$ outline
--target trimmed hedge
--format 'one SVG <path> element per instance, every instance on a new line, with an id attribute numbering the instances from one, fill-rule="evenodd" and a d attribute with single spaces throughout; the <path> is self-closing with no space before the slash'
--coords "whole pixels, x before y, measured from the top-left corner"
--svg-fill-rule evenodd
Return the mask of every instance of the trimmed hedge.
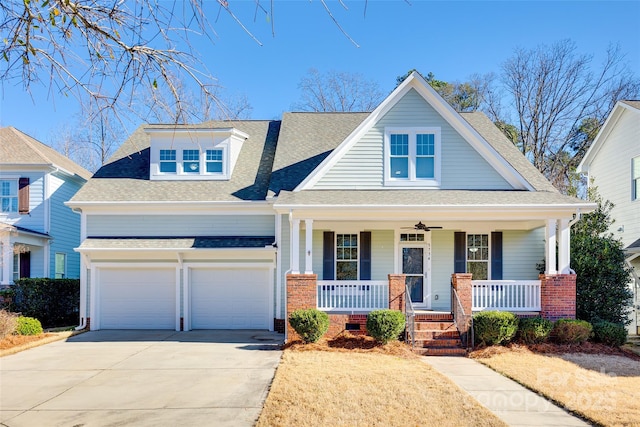
<path id="1" fill-rule="evenodd" d="M 593 335 L 594 341 L 599 342 L 614 347 L 619 347 L 626 343 L 627 337 L 627 329 L 623 324 L 610 322 L 603 320 L 593 321 Z"/>
<path id="2" fill-rule="evenodd" d="M 475 339 L 475 343 L 488 346 L 494 345 L 505 344 L 509 343 L 515 335 L 518 329 L 518 320 L 517 316 L 510 312 L 488 311 L 478 313 L 473 316 L 473 324 Z"/>
<path id="3" fill-rule="evenodd" d="M 369 334 L 378 342 L 382 344 L 386 344 L 391 341 L 397 340 L 405 328 L 405 317 L 402 312 L 388 309 L 371 311 L 367 316 L 366 327 Z"/>
<path id="4" fill-rule="evenodd" d="M 292 312 L 289 318 L 289 323 L 299 336 L 307 343 L 317 342 L 328 330 L 329 326 L 329 317 L 326 313 L 316 309 L 299 309 Z"/>
<path id="5" fill-rule="evenodd" d="M 12 288 L 14 293 L 13 300 L 10 305 L 10 310 L 21 314 L 25 316 L 37 318 L 47 328 L 77 325 L 79 321 L 80 279 L 23 278 L 18 280 Z"/>
<path id="6" fill-rule="evenodd" d="M 593 327 L 589 322 L 583 320 L 571 319 L 560 319 L 555 322 L 551 335 L 556 342 L 562 344 L 579 344 L 583 343 L 589 339 L 592 333 Z"/>
<path id="7" fill-rule="evenodd" d="M 524 318 L 520 319 L 516 336 L 519 341 L 526 344 L 535 344 L 542 343 L 547 341 L 553 328 L 553 322 L 539 317 L 534 317 L 530 318 Z"/>
<path id="8" fill-rule="evenodd" d="M 38 319 L 30 317 L 21 316 L 16 319 L 16 325 L 15 334 L 20 335 L 38 335 L 43 333 L 43 329 L 41 323 Z"/>

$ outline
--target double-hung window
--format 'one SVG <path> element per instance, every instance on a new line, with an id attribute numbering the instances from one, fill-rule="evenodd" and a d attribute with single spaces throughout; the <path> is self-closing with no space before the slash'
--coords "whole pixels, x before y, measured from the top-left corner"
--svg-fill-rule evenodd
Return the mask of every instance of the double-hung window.
<path id="1" fill-rule="evenodd" d="M 216 173 L 220 174 L 223 173 L 223 149 L 207 149 L 206 152 L 206 173 Z"/>
<path id="2" fill-rule="evenodd" d="M 57 279 L 61 279 L 66 278 L 66 254 L 64 253 L 56 253 L 55 256 L 55 278 Z"/>
<path id="3" fill-rule="evenodd" d="M 440 183 L 440 128 L 385 128 L 385 185 L 396 186 L 408 186 L 439 187 Z"/>
<path id="4" fill-rule="evenodd" d="M 473 280 L 488 280 L 489 276 L 489 238 L 488 234 L 467 234 L 467 273 L 472 273 Z"/>
<path id="5" fill-rule="evenodd" d="M 631 182 L 632 190 L 632 200 L 640 200 L 640 156 L 639 156 L 632 159 L 632 184 Z"/>
<path id="6" fill-rule="evenodd" d="M 336 280 L 358 280 L 358 234 L 336 234 Z"/>
<path id="7" fill-rule="evenodd" d="M 176 154 L 176 150 L 172 149 L 161 149 L 159 155 L 159 171 L 162 173 L 177 173 Z"/>
<path id="8" fill-rule="evenodd" d="M 3 213 L 13 213 L 18 212 L 18 180 L 0 180 L 0 202 L 1 208 Z"/>
<path id="9" fill-rule="evenodd" d="M 183 169 L 184 173 L 195 173 L 200 174 L 200 150 L 186 149 L 183 152 Z"/>

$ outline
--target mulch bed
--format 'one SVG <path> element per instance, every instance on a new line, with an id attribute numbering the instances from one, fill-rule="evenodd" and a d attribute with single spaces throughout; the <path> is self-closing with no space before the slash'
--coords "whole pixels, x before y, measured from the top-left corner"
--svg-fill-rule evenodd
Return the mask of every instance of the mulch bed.
<path id="1" fill-rule="evenodd" d="M 482 348 L 473 351 L 469 356 L 473 358 L 486 358 L 509 351 L 519 351 L 528 350 L 534 353 L 543 354 L 558 354 L 577 353 L 586 354 L 613 355 L 625 357 L 635 360 L 640 361 L 640 356 L 629 349 L 612 347 L 598 343 L 587 342 L 580 344 L 558 344 L 548 343 L 527 345 L 513 343 L 506 346 L 494 346 Z"/>
<path id="2" fill-rule="evenodd" d="M 373 353 L 390 355 L 410 359 L 418 358 L 419 356 L 412 352 L 409 346 L 402 342 L 398 341 L 391 342 L 385 345 L 379 344 L 372 338 L 368 336 L 358 336 L 344 333 L 329 339 L 324 338 L 316 343 L 305 343 L 300 340 L 296 340 L 286 343 L 282 348 L 286 350 L 297 351 L 313 351 L 346 352 Z"/>

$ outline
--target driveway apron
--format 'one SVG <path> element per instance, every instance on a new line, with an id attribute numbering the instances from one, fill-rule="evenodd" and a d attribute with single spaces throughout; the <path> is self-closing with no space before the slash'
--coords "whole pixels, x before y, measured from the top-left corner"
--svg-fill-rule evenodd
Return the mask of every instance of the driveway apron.
<path id="1" fill-rule="evenodd" d="M 114 425 L 157 426 L 252 426 L 259 415 L 281 356 L 280 346 L 284 335 L 263 331 L 209 331 L 184 332 L 162 331 L 94 331 L 8 356 L 0 358 L 0 424 L 10 427 L 31 426 L 106 426 Z"/>

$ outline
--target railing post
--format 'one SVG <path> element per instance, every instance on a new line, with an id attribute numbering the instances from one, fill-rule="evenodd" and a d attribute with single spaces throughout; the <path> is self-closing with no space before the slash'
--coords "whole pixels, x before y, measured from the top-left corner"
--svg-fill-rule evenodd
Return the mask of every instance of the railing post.
<path id="1" fill-rule="evenodd" d="M 317 274 L 311 274 L 307 275 L 303 274 L 289 274 L 286 276 L 287 302 L 286 335 L 286 340 L 289 341 L 299 338 L 293 329 L 289 324 L 288 320 L 291 313 L 298 309 L 317 308 Z"/>
<path id="2" fill-rule="evenodd" d="M 472 295 L 473 291 L 472 286 L 472 274 L 468 273 L 453 273 L 452 276 L 452 286 L 456 291 L 460 300 L 462 307 L 466 314 L 472 314 Z"/>

